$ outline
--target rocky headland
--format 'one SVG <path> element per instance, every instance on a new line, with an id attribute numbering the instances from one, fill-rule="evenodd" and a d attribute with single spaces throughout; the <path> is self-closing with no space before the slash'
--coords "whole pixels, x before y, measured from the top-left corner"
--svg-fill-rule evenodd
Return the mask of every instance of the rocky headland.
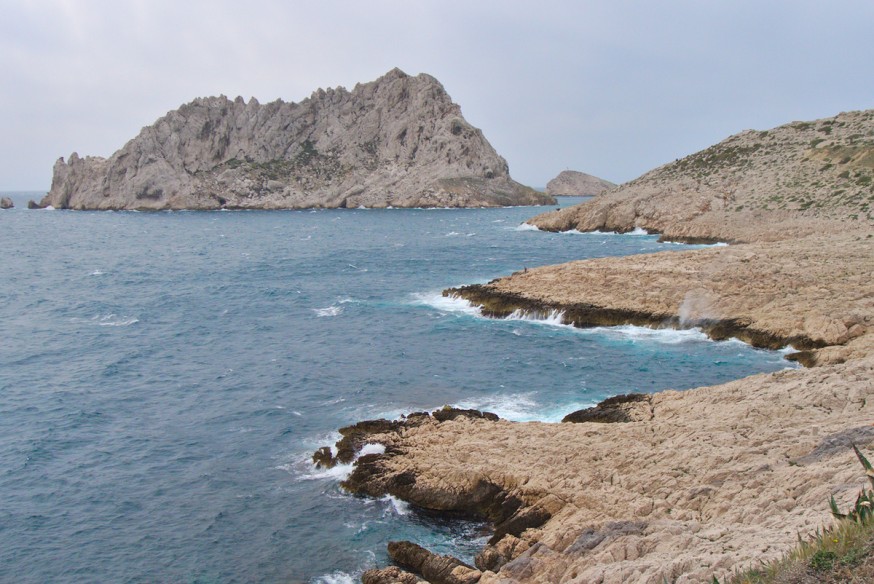
<path id="1" fill-rule="evenodd" d="M 196 99 L 159 119 L 107 159 L 73 153 L 66 161 L 62 158 L 55 163 L 51 189 L 39 204 L 60 209 L 265 209 L 369 207 L 474 207 L 550 204 L 554 199 L 511 180 L 507 163 L 487 141 L 480 130 L 468 124 L 441 84 L 430 75 L 409 76 L 396 68 L 375 81 L 357 85 L 350 91 L 342 88 L 318 90 L 298 104 L 277 100 L 263 105 L 255 99 L 213 97 Z"/>
<path id="2" fill-rule="evenodd" d="M 614 183 L 579 171 L 569 170 L 565 170 L 547 183 L 546 189 L 546 193 L 552 196 L 592 196 L 599 195 L 608 190 L 617 186 Z"/>
<path id="3" fill-rule="evenodd" d="M 359 444 L 381 443 L 386 452 L 359 457 L 346 484 L 349 491 L 374 496 L 390 493 L 427 509 L 475 514 L 493 520 L 495 533 L 472 567 L 406 543 L 392 543 L 388 549 L 397 566 L 366 572 L 364 582 L 566 582 L 706 582 L 784 555 L 799 539 L 830 523 L 829 496 L 846 509 L 866 482 L 851 445 L 870 454 L 874 446 L 874 235 L 869 206 L 874 158 L 874 112 L 852 112 L 827 120 L 791 124 L 765 132 L 744 132 L 700 153 L 662 167 L 579 206 L 534 218 L 541 229 L 618 230 L 642 228 L 684 241 L 732 241 L 732 245 L 684 251 L 590 260 L 525 270 L 486 284 L 447 290 L 444 294 L 465 298 L 496 319 L 513 313 L 554 314 L 577 326 L 632 324 L 655 327 L 699 327 L 715 339 L 736 337 L 759 347 L 791 346 L 804 368 L 754 376 L 717 386 L 611 398 L 588 410 L 568 413 L 563 424 L 516 423 L 472 415 L 443 420 L 421 413 L 356 436 Z"/>
<path id="4" fill-rule="evenodd" d="M 841 113 L 835 117 L 808 122 L 794 122 L 767 131 L 746 130 L 706 149 L 655 169 L 586 204 L 534 217 L 528 222 L 544 230 L 561 231 L 576 229 L 583 231 L 603 230 L 625 232 L 640 228 L 659 233 L 666 239 L 686 242 L 776 240 L 871 225 L 874 220 L 874 110 Z"/>

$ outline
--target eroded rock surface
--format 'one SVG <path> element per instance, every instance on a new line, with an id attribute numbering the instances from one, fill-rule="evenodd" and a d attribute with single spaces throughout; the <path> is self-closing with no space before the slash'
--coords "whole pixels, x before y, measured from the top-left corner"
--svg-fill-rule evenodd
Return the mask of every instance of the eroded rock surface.
<path id="1" fill-rule="evenodd" d="M 431 421 L 398 434 L 373 437 L 393 444 L 394 454 L 381 456 L 373 483 L 387 488 L 400 483 L 415 485 L 412 493 L 429 493 L 430 499 L 451 502 L 459 508 L 486 483 L 521 502 L 518 512 L 540 508 L 546 521 L 535 521 L 489 544 L 477 560 L 482 582 L 600 582 L 697 583 L 723 577 L 734 569 L 779 557 L 796 543 L 798 534 L 806 535 L 830 521 L 828 499 L 833 493 L 841 507 L 847 507 L 867 480 L 847 441 L 854 439 L 865 452 L 874 450 L 874 434 L 858 429 L 870 426 L 874 410 L 874 356 L 839 364 L 760 375 L 718 386 L 652 394 L 652 418 L 618 424 L 588 423 L 566 424 L 495 422 L 464 417 L 442 423 Z"/>
<path id="2" fill-rule="evenodd" d="M 769 241 L 857 227 L 874 223 L 874 110 L 841 113 L 835 117 L 808 122 L 795 122 L 765 131 L 747 130 L 711 147 L 653 170 L 591 201 L 533 218 L 529 222 L 544 230 L 557 231 L 576 229 L 583 231 L 604 230 L 625 232 L 640 228 L 662 233 L 667 239 L 690 242 L 729 241 Z"/>
<path id="3" fill-rule="evenodd" d="M 348 485 L 355 492 L 377 496 L 388 493 L 431 509 L 477 514 L 493 521 L 496 533 L 475 560 L 483 584 L 579 582 L 701 583 L 783 556 L 802 538 L 830 522 L 829 497 L 848 508 L 867 481 L 850 445 L 874 456 L 874 280 L 874 231 L 867 201 L 874 167 L 874 111 L 844 113 L 830 120 L 792 124 L 767 132 L 745 132 L 707 150 L 647 174 L 586 204 L 534 219 L 542 229 L 629 230 L 639 227 L 660 231 L 670 238 L 698 242 L 731 241 L 740 244 L 686 251 L 589 260 L 525 270 L 489 283 L 445 291 L 481 306 L 482 314 L 498 318 L 517 312 L 557 316 L 576 326 L 631 324 L 658 327 L 699 327 L 716 340 L 735 336 L 756 346 L 775 348 L 791 343 L 805 368 L 755 376 L 717 386 L 613 399 L 571 416 L 579 423 L 517 423 L 460 415 L 441 423 L 429 416 L 420 424 L 369 437 L 387 446 L 384 454 L 360 457 Z"/>
<path id="4" fill-rule="evenodd" d="M 616 186 L 616 184 L 605 180 L 579 171 L 569 170 L 565 170 L 547 183 L 546 189 L 546 193 L 553 196 L 593 196 L 598 195 Z"/>
<path id="5" fill-rule="evenodd" d="M 265 209 L 323 207 L 440 207 L 528 205 L 554 202 L 552 198 L 512 181 L 506 161 L 495 152 L 480 130 L 469 125 L 440 83 L 425 73 L 414 77 L 395 69 L 374 82 L 359 84 L 351 91 L 341 88 L 320 90 L 299 103 L 231 100 L 223 96 L 196 99 L 156 121 L 109 158 L 73 155 L 55 163 L 52 187 L 41 204 L 74 209 Z"/>
<path id="6" fill-rule="evenodd" d="M 579 326 L 634 325 L 681 327 L 699 326 L 714 339 L 737 337 L 759 347 L 778 348 L 788 345 L 807 352 L 805 364 L 827 363 L 867 355 L 874 345 L 874 280 L 870 277 L 874 255 L 874 230 L 868 234 L 855 232 L 826 234 L 795 239 L 684 251 L 596 259 L 530 269 L 484 284 L 444 292 L 467 298 L 489 316 L 503 317 L 518 309 L 534 315 L 562 311 L 564 321 Z"/>

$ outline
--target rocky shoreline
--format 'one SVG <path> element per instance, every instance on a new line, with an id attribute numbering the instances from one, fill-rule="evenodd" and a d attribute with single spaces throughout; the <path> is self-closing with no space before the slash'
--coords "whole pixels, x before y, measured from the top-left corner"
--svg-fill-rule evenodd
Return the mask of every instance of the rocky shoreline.
<path id="1" fill-rule="evenodd" d="M 588 260 L 528 269 L 485 284 L 446 290 L 444 295 L 467 299 L 487 317 L 561 314 L 563 322 L 577 326 L 698 327 L 714 339 L 738 338 L 757 347 L 780 348 L 789 345 L 804 368 L 754 376 L 717 386 L 611 398 L 588 410 L 571 413 L 559 424 L 497 420 L 471 414 L 439 421 L 434 414 L 414 414 L 399 422 L 369 423 L 374 431 L 357 437 L 357 444 L 383 444 L 385 452 L 358 457 L 345 488 L 369 496 L 393 495 L 430 510 L 475 514 L 493 521 L 495 533 L 472 567 L 405 542 L 389 544 L 395 566 L 366 572 L 362 581 L 372 584 L 394 582 L 471 583 L 640 582 L 649 584 L 706 582 L 785 555 L 799 540 L 830 522 L 829 497 L 846 507 L 865 483 L 851 448 L 874 449 L 874 227 L 865 199 L 874 165 L 874 112 L 851 112 L 826 120 L 791 124 L 766 132 L 744 132 L 716 146 L 656 170 L 579 206 L 546 214 L 529 221 L 543 230 L 607 230 L 625 232 L 643 228 L 674 241 L 733 243 L 727 246 Z"/>

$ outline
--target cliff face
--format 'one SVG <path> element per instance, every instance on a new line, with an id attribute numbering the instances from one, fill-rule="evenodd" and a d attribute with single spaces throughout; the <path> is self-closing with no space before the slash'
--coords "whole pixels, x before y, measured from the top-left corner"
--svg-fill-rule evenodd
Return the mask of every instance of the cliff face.
<path id="1" fill-rule="evenodd" d="M 616 186 L 614 183 L 605 180 L 582 172 L 571 170 L 565 170 L 547 183 L 546 190 L 547 194 L 554 196 L 593 196 L 598 195 Z"/>
<path id="2" fill-rule="evenodd" d="M 263 105 L 254 99 L 200 98 L 160 118 L 109 158 L 71 156 L 55 163 L 52 187 L 41 204 L 74 209 L 177 209 L 351 207 L 486 206 L 549 204 L 553 199 L 512 181 L 507 165 L 478 130 L 465 122 L 460 110 L 435 78 L 422 74 L 411 78 L 396 68 L 376 81 L 357 85 L 351 92 L 342 88 L 321 90 L 299 103 L 287 103 L 279 100 Z"/>
<path id="3" fill-rule="evenodd" d="M 629 231 L 639 227 L 660 232 L 673 239 L 692 240 L 699 238 L 745 241 L 791 237 L 832 230 L 827 223 L 859 227 L 874 224 L 874 110 L 842 113 L 832 118 L 808 122 L 794 122 L 766 131 L 749 130 L 733 136 L 711 147 L 653 170 L 592 201 L 554 213 L 543 214 L 528 221 L 542 229 L 555 231 L 572 229 Z"/>

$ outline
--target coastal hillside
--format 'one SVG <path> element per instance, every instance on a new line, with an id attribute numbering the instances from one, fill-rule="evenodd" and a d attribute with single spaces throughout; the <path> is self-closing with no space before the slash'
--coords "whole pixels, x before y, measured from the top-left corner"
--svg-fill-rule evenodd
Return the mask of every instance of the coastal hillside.
<path id="1" fill-rule="evenodd" d="M 67 161 L 61 158 L 55 164 L 51 189 L 40 205 L 74 209 L 252 209 L 368 207 L 498 206 L 547 204 L 554 199 L 511 180 L 508 167 L 479 130 L 468 124 L 439 81 L 428 75 L 409 76 L 396 68 L 374 82 L 356 85 L 354 89 L 320 89 L 299 103 L 276 101 L 261 105 L 256 99 L 198 98 L 157 120 L 108 159 L 72 154 Z"/>
<path id="2" fill-rule="evenodd" d="M 625 232 L 640 228 L 661 233 L 668 239 L 690 241 L 713 239 L 736 241 L 790 237 L 823 231 L 823 222 L 835 222 L 849 226 L 874 222 L 874 110 L 841 113 L 831 118 L 807 122 L 794 122 L 766 131 L 746 130 L 706 149 L 657 168 L 595 200 L 570 208 L 537 216 L 528 222 L 544 230 L 561 231 L 576 229 L 583 231 L 606 230 Z"/>
<path id="3" fill-rule="evenodd" d="M 804 367 L 683 391 L 637 394 L 633 382 L 595 407 L 568 413 L 561 424 L 517 423 L 469 415 L 448 421 L 414 414 L 391 428 L 375 428 L 365 440 L 386 445 L 385 454 L 360 457 L 345 487 L 371 497 L 390 494 L 433 510 L 476 514 L 492 520 L 495 533 L 469 566 L 402 542 L 389 544 L 388 553 L 398 566 L 366 571 L 364 584 L 417 581 L 418 573 L 431 583 L 447 568 L 462 581 L 482 584 L 576 582 L 676 584 L 723 581 L 735 572 L 777 560 L 833 522 L 828 503 L 850 509 L 866 480 L 852 447 L 874 454 L 874 383 L 874 285 L 871 280 L 874 228 L 870 207 L 874 200 L 874 111 L 843 113 L 831 119 L 791 124 L 765 132 L 746 131 L 703 151 L 661 167 L 582 205 L 536 217 L 529 222 L 545 230 L 652 230 L 678 241 L 732 241 L 732 245 L 614 258 L 593 259 L 523 270 L 485 284 L 446 290 L 443 295 L 469 301 L 484 316 L 499 318 L 540 317 L 579 327 L 631 325 L 659 328 L 698 328 L 715 340 L 738 339 L 760 348 L 785 348 L 786 357 Z"/>
<path id="4" fill-rule="evenodd" d="M 616 186 L 614 183 L 583 172 L 572 170 L 565 170 L 547 183 L 546 189 L 546 193 L 553 196 L 593 196 L 598 195 Z"/>

